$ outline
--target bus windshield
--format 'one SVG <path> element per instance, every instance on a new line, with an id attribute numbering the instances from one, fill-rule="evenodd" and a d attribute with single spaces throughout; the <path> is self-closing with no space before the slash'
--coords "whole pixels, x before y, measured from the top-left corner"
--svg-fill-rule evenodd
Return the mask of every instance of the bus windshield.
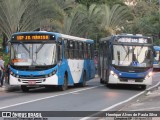
<path id="1" fill-rule="evenodd" d="M 117 45 L 113 45 L 113 51 L 112 64 L 118 66 L 124 66 L 141 67 L 151 67 L 152 65 L 152 52 L 151 47 L 147 46 L 133 46 Z"/>
<path id="2" fill-rule="evenodd" d="M 56 44 L 42 43 L 12 43 L 11 46 L 11 63 L 12 65 L 21 66 L 39 66 L 52 65 L 56 64 L 57 60 L 56 55 Z"/>

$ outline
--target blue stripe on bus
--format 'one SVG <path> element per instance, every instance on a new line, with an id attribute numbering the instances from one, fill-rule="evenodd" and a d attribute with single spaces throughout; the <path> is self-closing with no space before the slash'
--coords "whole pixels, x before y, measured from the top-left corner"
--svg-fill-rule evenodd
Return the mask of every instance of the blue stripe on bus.
<path id="1" fill-rule="evenodd" d="M 158 61 L 154 61 L 153 64 L 158 64 Z"/>
<path id="2" fill-rule="evenodd" d="M 153 46 L 155 51 L 160 51 L 160 46 Z"/>
<path id="3" fill-rule="evenodd" d="M 130 72 L 122 72 L 117 70 L 113 67 L 111 67 L 111 71 L 112 70 L 120 77 L 133 78 L 144 78 L 149 74 L 147 73 L 152 72 L 152 68 L 145 72 L 138 72 L 140 73 L 136 72 L 130 73 L 132 72 L 128 73 Z"/>
<path id="4" fill-rule="evenodd" d="M 49 74 L 55 70 L 57 70 L 58 67 L 56 65 L 55 67 L 47 70 L 37 71 L 27 71 L 17 70 L 11 67 L 10 68 L 10 69 L 13 73 L 17 75 L 28 76 L 32 75 L 35 76 L 45 75 Z"/>

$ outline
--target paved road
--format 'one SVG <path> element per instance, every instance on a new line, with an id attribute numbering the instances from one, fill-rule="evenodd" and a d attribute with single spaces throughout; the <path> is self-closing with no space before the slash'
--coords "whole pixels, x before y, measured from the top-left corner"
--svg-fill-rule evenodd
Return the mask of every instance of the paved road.
<path id="1" fill-rule="evenodd" d="M 119 86 L 115 87 L 111 89 L 99 83 L 99 78 L 95 78 L 95 79 L 88 82 L 86 87 L 82 88 L 80 88 L 70 87 L 67 91 L 61 92 L 57 90 L 51 91 L 49 91 L 45 89 L 33 90 L 34 91 L 28 93 L 24 93 L 20 91 L 8 92 L 0 92 L 0 111 L 100 111 L 108 108 L 114 105 L 130 98 L 135 95 L 143 91 L 137 89 L 136 87 L 126 86 L 125 87 Z M 155 85 L 158 81 L 159 83 L 159 78 L 160 74 L 156 73 L 153 78 L 153 85 Z M 71 119 L 75 119 L 77 118 L 73 118 Z"/>

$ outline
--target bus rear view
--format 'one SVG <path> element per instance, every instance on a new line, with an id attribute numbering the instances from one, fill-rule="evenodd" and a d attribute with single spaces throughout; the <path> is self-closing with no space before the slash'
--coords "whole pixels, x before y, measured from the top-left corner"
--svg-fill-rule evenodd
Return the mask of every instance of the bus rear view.
<path id="1" fill-rule="evenodd" d="M 106 83 L 107 85 L 116 84 L 126 84 L 139 85 L 142 89 L 146 89 L 146 85 L 150 85 L 152 84 L 152 80 L 153 60 L 153 42 L 151 38 L 140 35 L 120 34 L 122 35 L 117 35 L 101 39 L 100 44 L 100 59 L 99 57 L 100 63 L 99 62 L 100 67 L 99 69 L 100 79 L 101 83 Z"/>

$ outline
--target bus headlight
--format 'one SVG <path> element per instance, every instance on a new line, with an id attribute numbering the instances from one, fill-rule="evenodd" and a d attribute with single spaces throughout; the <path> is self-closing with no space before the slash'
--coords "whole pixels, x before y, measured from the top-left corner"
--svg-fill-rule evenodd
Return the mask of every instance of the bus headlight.
<path id="1" fill-rule="evenodd" d="M 147 76 L 146 74 L 145 80 L 146 79 L 152 76 L 154 74 L 151 72 L 149 72 Z"/>
<path id="2" fill-rule="evenodd" d="M 52 75 L 52 73 L 51 73 L 47 76 L 51 77 Z"/>
<path id="3" fill-rule="evenodd" d="M 117 80 L 118 79 L 118 75 L 114 74 L 114 76 Z"/>
<path id="4" fill-rule="evenodd" d="M 45 78 L 49 77 L 47 76 L 49 75 L 45 75 Z"/>
<path id="5" fill-rule="evenodd" d="M 148 76 L 150 77 L 154 74 L 152 72 L 149 72 Z"/>
<path id="6" fill-rule="evenodd" d="M 110 72 L 113 76 L 115 74 L 114 71 L 111 70 Z"/>
<path id="7" fill-rule="evenodd" d="M 55 69 L 52 73 L 52 75 L 56 74 L 57 70 Z"/>
<path id="8" fill-rule="evenodd" d="M 51 76 L 56 74 L 57 70 L 53 70 L 52 72 L 44 76 L 47 78 L 47 77 L 51 77 Z"/>
<path id="9" fill-rule="evenodd" d="M 110 74 L 111 74 L 117 79 L 118 79 L 118 75 L 113 71 L 111 69 Z"/>
<path id="10" fill-rule="evenodd" d="M 19 75 L 16 75 L 17 78 L 19 78 Z"/>
<path id="11" fill-rule="evenodd" d="M 11 70 L 10 73 L 10 74 L 15 77 L 16 77 L 16 73 L 15 75 Z"/>

